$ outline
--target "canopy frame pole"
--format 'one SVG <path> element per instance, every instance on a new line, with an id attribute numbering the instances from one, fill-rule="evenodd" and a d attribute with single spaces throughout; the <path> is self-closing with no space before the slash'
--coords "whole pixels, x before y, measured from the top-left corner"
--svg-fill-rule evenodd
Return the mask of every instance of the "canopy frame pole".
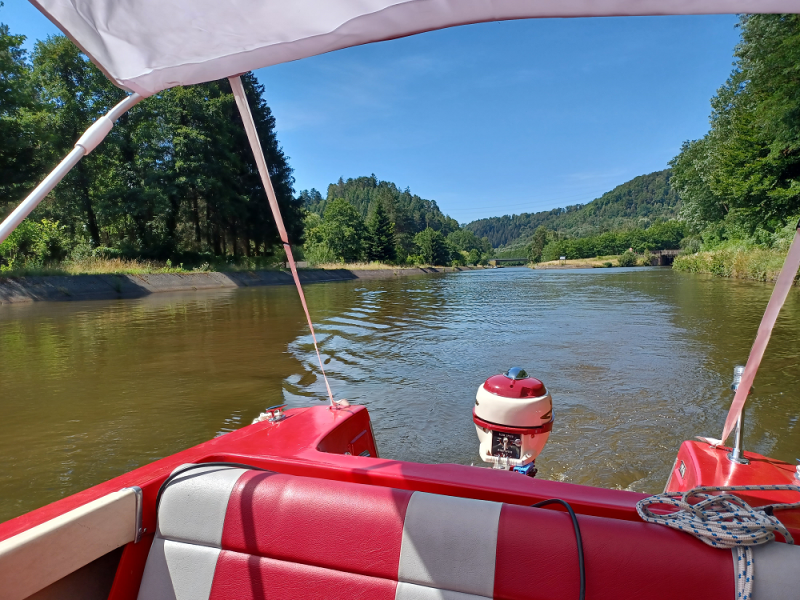
<path id="1" fill-rule="evenodd" d="M 741 425 L 740 418 L 757 372 L 771 336 L 772 331 L 780 311 L 792 287 L 800 265 L 800 221 L 796 228 L 795 234 L 783 266 L 779 274 L 761 322 L 740 381 L 735 391 L 735 396 L 726 419 L 720 443 L 724 443 L 738 422 L 739 428 L 736 445 L 740 446 Z"/>
<path id="2" fill-rule="evenodd" d="M 134 93 L 121 101 L 106 114 L 98 118 L 77 141 L 73 149 L 17 207 L 0 225 L 0 243 L 4 242 L 8 237 L 84 156 L 92 152 L 105 138 L 113 127 L 115 121 L 144 98 L 138 94 Z"/>
<path id="3" fill-rule="evenodd" d="M 244 126 L 268 200 L 279 235 L 284 248 L 291 271 L 305 314 L 311 334 L 319 365 L 325 384 L 329 399 L 331 408 L 335 409 L 345 405 L 345 401 L 335 402 L 324 368 L 313 325 L 297 270 L 288 236 L 274 189 L 272 185 L 267 164 L 240 76 L 228 78 L 231 86 Z"/>

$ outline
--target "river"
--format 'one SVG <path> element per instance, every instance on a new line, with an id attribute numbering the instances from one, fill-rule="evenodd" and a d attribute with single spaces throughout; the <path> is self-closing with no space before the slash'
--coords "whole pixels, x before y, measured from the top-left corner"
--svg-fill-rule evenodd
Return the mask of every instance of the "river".
<path id="1" fill-rule="evenodd" d="M 679 273 L 664 268 L 543 271 L 507 268 L 442 275 L 310 285 L 305 289 L 335 395 L 370 407 L 381 456 L 419 462 L 479 463 L 471 412 L 477 387 L 488 377 L 517 365 L 544 381 L 554 397 L 555 427 L 539 461 L 539 477 L 599 486 L 655 493 L 661 492 L 680 443 L 697 435 L 719 437 L 732 394 L 729 390 L 734 364 L 744 364 L 772 286 Z M 0 456 L 0 520 L 5 520 L 250 422 L 265 407 L 285 400 L 291 408 L 325 401 L 324 389 L 294 287 L 284 286 L 172 295 L 159 294 L 135 300 L 0 305 Z M 793 462 L 800 454 L 800 439 L 795 430 L 800 409 L 796 394 L 800 380 L 800 290 L 794 290 L 783 310 L 748 404 L 745 448 Z"/>

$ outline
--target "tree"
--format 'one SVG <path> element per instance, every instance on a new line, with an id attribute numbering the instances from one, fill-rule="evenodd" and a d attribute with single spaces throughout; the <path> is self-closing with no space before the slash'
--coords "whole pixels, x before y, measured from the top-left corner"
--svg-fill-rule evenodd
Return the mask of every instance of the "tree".
<path id="1" fill-rule="evenodd" d="M 727 231 L 723 236 L 734 237 L 751 234 L 758 228 L 775 231 L 800 212 L 800 72 L 800 15 L 745 15 L 740 18 L 741 40 L 735 51 L 736 61 L 731 75 L 712 100 L 711 130 L 702 140 L 685 143 L 680 154 L 671 162 L 675 173 L 673 182 L 683 201 L 683 215 L 696 231 L 722 221 Z"/>
<path id="2" fill-rule="evenodd" d="M 34 152 L 36 143 L 37 130 L 34 116 L 37 106 L 31 83 L 31 72 L 26 53 L 21 47 L 26 36 L 11 34 L 7 25 L 0 23 L 0 215 L 4 214 L 1 206 L 8 201 L 17 202 L 31 186 L 37 175 L 37 157 Z"/>
<path id="3" fill-rule="evenodd" d="M 542 257 L 542 252 L 547 242 L 548 234 L 547 228 L 541 224 L 535 231 L 530 243 L 527 248 L 527 256 L 529 261 L 533 263 L 537 263 L 541 261 Z"/>
<path id="4" fill-rule="evenodd" d="M 445 237 L 439 232 L 429 227 L 414 236 L 414 241 L 418 254 L 425 264 L 446 266 L 450 261 L 450 251 L 446 243 Z"/>
<path id="5" fill-rule="evenodd" d="M 75 244 L 97 248 L 112 247 L 124 255 L 165 259 L 170 257 L 190 260 L 199 253 L 240 256 L 272 254 L 279 241 L 276 225 L 227 79 L 193 86 L 172 88 L 148 98 L 123 115 L 106 139 L 73 169 L 36 212 L 35 218 L 44 217 L 62 224 Z M 65 36 L 54 36 L 38 42 L 32 55 L 28 108 L 20 112 L 40 127 L 36 157 L 47 170 L 60 161 L 87 127 L 122 99 L 126 92 L 115 87 Z M 241 76 L 291 243 L 302 243 L 303 201 L 294 198 L 292 171 L 275 135 L 275 120 L 263 96 L 264 90 L 251 72 Z M 14 184 L 0 166 L 0 189 Z M 0 63 L 10 55 L 21 61 L 19 53 L 4 55 L 0 48 Z"/>
<path id="6" fill-rule="evenodd" d="M 328 203 L 320 230 L 322 240 L 337 259 L 347 262 L 362 260 L 365 253 L 367 230 L 360 213 L 345 199 L 340 198 Z"/>
<path id="7" fill-rule="evenodd" d="M 376 201 L 375 207 L 367 225 L 368 229 L 368 234 L 367 253 L 369 260 L 384 262 L 393 262 L 396 258 L 394 234 L 394 224 L 390 221 L 381 201 Z"/>

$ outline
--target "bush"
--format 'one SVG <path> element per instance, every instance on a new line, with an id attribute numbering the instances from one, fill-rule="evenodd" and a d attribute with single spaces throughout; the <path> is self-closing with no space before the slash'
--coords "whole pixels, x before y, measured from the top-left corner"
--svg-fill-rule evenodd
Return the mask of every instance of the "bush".
<path id="1" fill-rule="evenodd" d="M 632 267 L 638 265 L 638 260 L 635 254 L 629 251 L 626 251 L 620 255 L 618 259 L 618 266 L 623 267 Z"/>
<path id="2" fill-rule="evenodd" d="M 336 254 L 333 250 L 332 251 L 324 241 L 320 243 L 310 244 L 307 243 L 304 248 L 305 258 L 310 265 L 328 264 L 332 263 L 341 262 L 340 258 Z"/>
<path id="3" fill-rule="evenodd" d="M 40 222 L 25 219 L 0 246 L 0 270 L 7 271 L 17 268 L 41 267 L 49 263 L 63 260 L 69 253 L 69 241 L 63 227 L 56 222 L 45 219 Z"/>
<path id="4" fill-rule="evenodd" d="M 447 266 L 451 260 L 451 250 L 448 246 L 444 236 L 439 232 L 431 228 L 427 228 L 414 236 L 414 242 L 416 246 L 417 254 L 425 264 L 441 266 Z"/>

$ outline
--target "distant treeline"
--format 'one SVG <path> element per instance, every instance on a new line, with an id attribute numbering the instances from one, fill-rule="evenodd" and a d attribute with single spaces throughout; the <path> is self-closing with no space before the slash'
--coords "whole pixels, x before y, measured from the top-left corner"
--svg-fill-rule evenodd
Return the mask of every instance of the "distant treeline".
<path id="1" fill-rule="evenodd" d="M 373 176 L 341 180 L 328 187 L 326 199 L 315 189 L 301 192 L 299 198 L 304 202 L 309 214 L 305 222 L 306 233 L 305 256 L 310 263 L 354 262 L 364 260 L 398 264 L 428 264 L 439 265 L 484 263 L 491 256 L 492 248 L 488 240 L 478 238 L 473 232 L 461 228 L 455 220 L 443 214 L 435 202 L 423 199 L 407 190 L 401 190 L 393 183 L 379 180 Z"/>
<path id="2" fill-rule="evenodd" d="M 646 228 L 652 223 L 677 217 L 679 208 L 679 197 L 670 185 L 671 170 L 666 170 L 639 176 L 617 187 L 587 204 L 578 204 L 546 211 L 482 219 L 470 223 L 464 226 L 480 237 L 487 237 L 494 247 L 526 245 L 538 227 L 542 226 L 565 237 L 584 237 L 610 231 L 634 228 Z"/>
<path id="3" fill-rule="evenodd" d="M 345 199 L 366 221 L 372 213 L 377 205 L 381 205 L 387 214 L 389 221 L 393 224 L 398 256 L 404 257 L 414 253 L 414 236 L 429 227 L 445 236 L 460 229 L 458 222 L 443 214 L 435 201 L 423 199 L 408 189 L 400 190 L 395 183 L 380 180 L 374 175 L 340 180 L 328 186 L 327 194 L 325 198 L 316 190 L 302 191 L 299 197 L 310 212 L 322 216 L 330 203 L 337 199 Z"/>
<path id="4" fill-rule="evenodd" d="M 617 255 L 630 250 L 636 253 L 642 253 L 647 250 L 678 249 L 686 233 L 686 225 L 678 220 L 655 224 L 647 229 L 636 228 L 615 232 L 609 232 L 596 236 L 546 241 L 540 250 L 536 245 L 536 238 L 529 247 L 529 257 L 533 262 L 557 260 L 563 255 L 568 259 L 590 258 L 598 256 Z"/>
<path id="5" fill-rule="evenodd" d="M 106 140 L 78 164 L 30 217 L 30 223 L 0 249 L 0 267 L 15 262 L 43 262 L 102 254 L 203 262 L 214 257 L 264 256 L 274 253 L 278 235 L 227 79 L 212 83 L 169 89 L 143 101 L 120 119 Z M 83 132 L 125 96 L 64 36 L 56 36 L 37 42 L 30 56 L 22 47 L 25 37 L 11 34 L 6 25 L 0 25 L 0 196 L 0 218 L 8 214 L 70 150 Z M 302 244 L 302 202 L 294 199 L 292 172 L 275 136 L 275 120 L 262 96 L 264 91 L 252 74 L 244 74 L 243 79 L 281 208 L 292 240 Z"/>

